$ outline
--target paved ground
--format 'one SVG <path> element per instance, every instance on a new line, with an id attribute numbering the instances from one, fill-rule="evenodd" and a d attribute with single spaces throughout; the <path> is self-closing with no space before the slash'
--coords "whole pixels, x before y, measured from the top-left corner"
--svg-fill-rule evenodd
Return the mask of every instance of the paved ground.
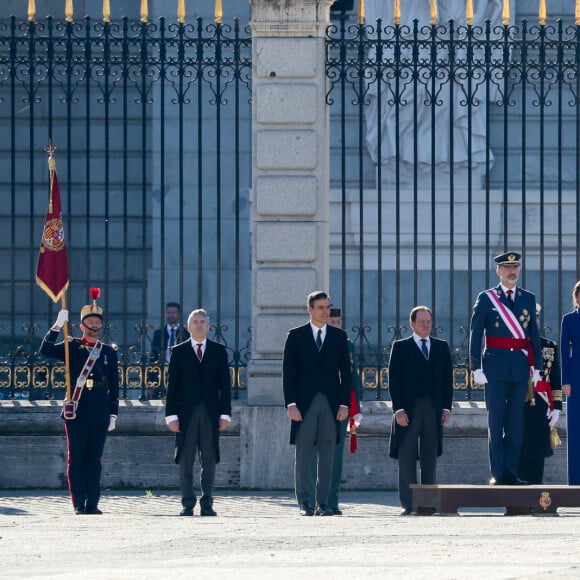
<path id="1" fill-rule="evenodd" d="M 395 492 L 344 492 L 343 517 L 300 517 L 292 495 L 287 492 L 219 492 L 215 505 L 218 518 L 177 518 L 180 507 L 176 492 L 105 492 L 100 503 L 104 516 L 74 516 L 66 492 L 0 492 L 0 577 L 7 579 L 157 579 L 222 578 L 267 579 L 353 579 L 403 577 L 433 579 L 497 578 L 580 578 L 580 509 L 562 509 L 559 517 L 503 517 L 503 510 L 464 510 L 459 517 L 401 517 Z"/>

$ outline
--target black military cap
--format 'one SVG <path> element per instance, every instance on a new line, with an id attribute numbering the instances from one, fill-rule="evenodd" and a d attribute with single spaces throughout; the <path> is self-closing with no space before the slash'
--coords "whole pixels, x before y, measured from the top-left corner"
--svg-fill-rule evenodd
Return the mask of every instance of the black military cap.
<path id="1" fill-rule="evenodd" d="M 341 312 L 341 308 L 331 307 L 330 310 L 330 317 L 333 318 L 339 318 L 342 316 Z"/>
<path id="2" fill-rule="evenodd" d="M 513 266 L 520 266 L 521 254 L 517 252 L 506 252 L 495 257 L 494 260 L 498 266 L 504 266 L 508 265 Z"/>

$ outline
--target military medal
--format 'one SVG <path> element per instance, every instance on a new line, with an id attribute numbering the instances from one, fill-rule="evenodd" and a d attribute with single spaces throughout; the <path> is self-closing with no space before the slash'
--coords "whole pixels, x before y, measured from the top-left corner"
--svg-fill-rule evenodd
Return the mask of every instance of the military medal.
<path id="1" fill-rule="evenodd" d="M 88 378 L 85 385 L 88 390 L 92 390 L 93 386 L 93 380 L 92 378 Z"/>

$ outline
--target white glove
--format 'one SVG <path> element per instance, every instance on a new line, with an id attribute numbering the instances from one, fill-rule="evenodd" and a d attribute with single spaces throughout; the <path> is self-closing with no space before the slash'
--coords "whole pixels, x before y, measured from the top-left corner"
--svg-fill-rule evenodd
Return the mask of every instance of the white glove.
<path id="1" fill-rule="evenodd" d="M 353 417 L 355 428 L 358 428 L 362 422 L 363 416 L 360 412 Z"/>
<path id="2" fill-rule="evenodd" d="M 556 424 L 559 418 L 560 414 L 560 410 L 556 409 L 554 409 L 550 412 L 549 419 L 549 426 L 553 428 Z"/>
<path id="3" fill-rule="evenodd" d="M 534 368 L 532 378 L 534 386 L 538 385 L 537 384 L 541 379 L 540 371 Z"/>
<path id="4" fill-rule="evenodd" d="M 485 374 L 482 369 L 477 369 L 474 373 L 474 381 L 478 384 L 486 384 L 488 381 Z"/>
<path id="5" fill-rule="evenodd" d="M 57 319 L 52 328 L 59 331 L 63 327 L 65 322 L 68 321 L 68 317 L 69 313 L 67 309 L 61 309 L 58 314 Z"/>
<path id="6" fill-rule="evenodd" d="M 110 415 L 110 422 L 108 427 L 108 431 L 110 432 L 115 430 L 117 417 L 116 415 Z"/>

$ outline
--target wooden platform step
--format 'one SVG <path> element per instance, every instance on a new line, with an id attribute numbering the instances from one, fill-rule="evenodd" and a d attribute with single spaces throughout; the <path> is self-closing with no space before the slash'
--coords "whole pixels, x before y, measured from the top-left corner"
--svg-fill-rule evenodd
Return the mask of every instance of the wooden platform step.
<path id="1" fill-rule="evenodd" d="M 499 485 L 495 486 L 483 485 L 447 484 L 424 485 L 411 485 L 413 500 L 413 511 L 417 512 L 418 507 L 430 507 L 442 515 L 457 515 L 457 509 L 464 507 L 506 507 L 510 512 L 529 513 L 536 515 L 557 515 L 558 507 L 580 507 L 580 486 L 550 485 L 539 485 L 519 486 Z"/>

